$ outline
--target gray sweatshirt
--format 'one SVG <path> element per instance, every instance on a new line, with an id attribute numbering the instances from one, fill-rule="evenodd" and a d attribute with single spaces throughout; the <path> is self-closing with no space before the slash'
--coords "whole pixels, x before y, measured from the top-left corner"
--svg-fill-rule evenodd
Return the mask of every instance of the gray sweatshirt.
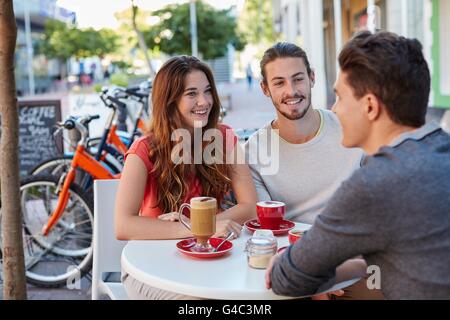
<path id="1" fill-rule="evenodd" d="M 278 135 L 278 130 L 273 130 L 270 123 L 250 138 L 245 147 L 249 160 L 249 164 L 257 192 L 259 201 L 272 200 L 280 201 L 286 204 L 285 219 L 299 222 L 312 224 L 343 180 L 347 179 L 359 167 L 363 153 L 360 148 L 348 149 L 341 146 L 342 132 L 340 124 L 335 114 L 330 111 L 318 109 L 320 113 L 322 125 L 316 137 L 306 143 L 298 144 L 293 144 L 286 141 Z M 274 150 L 268 145 L 271 141 L 278 142 L 279 150 Z M 261 156 L 257 157 L 256 153 L 261 152 L 265 157 L 267 148 L 267 158 Z M 274 171 L 264 172 L 268 167 L 275 167 Z"/>
<path id="2" fill-rule="evenodd" d="M 336 267 L 343 262 L 361 254 L 369 265 L 380 267 L 381 290 L 387 299 L 450 299 L 450 136 L 435 125 L 431 124 L 409 133 L 403 134 L 388 146 L 380 148 L 378 153 L 364 160 L 362 168 L 356 171 L 336 192 L 324 210 L 317 218 L 312 228 L 302 239 L 286 250 L 272 270 L 271 277 L 273 291 L 278 294 L 296 296 L 313 294 L 320 286 L 334 277 Z"/>

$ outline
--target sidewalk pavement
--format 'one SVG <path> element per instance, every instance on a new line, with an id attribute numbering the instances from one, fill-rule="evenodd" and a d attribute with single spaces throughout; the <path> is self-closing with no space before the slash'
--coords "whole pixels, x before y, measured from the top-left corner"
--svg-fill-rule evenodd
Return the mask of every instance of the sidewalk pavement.
<path id="1" fill-rule="evenodd" d="M 218 87 L 219 94 L 222 96 L 230 94 L 231 98 L 231 110 L 228 111 L 223 121 L 226 125 L 227 124 L 236 130 L 243 129 L 251 129 L 260 128 L 266 125 L 276 117 L 275 108 L 273 107 L 271 99 L 264 96 L 258 82 L 255 81 L 251 90 L 249 90 L 246 83 L 244 81 L 231 84 L 219 84 Z"/>
<path id="2" fill-rule="evenodd" d="M 27 299 L 30 300 L 91 300 L 91 281 L 85 277 L 80 280 L 81 282 L 80 289 L 70 289 L 66 287 L 58 288 L 42 288 L 27 284 Z M 3 300 L 3 284 L 0 280 L 0 300 Z"/>

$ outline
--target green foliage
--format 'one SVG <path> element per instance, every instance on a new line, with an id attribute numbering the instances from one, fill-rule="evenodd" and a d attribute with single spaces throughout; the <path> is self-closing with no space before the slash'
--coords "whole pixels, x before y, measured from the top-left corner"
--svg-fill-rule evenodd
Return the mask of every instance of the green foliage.
<path id="1" fill-rule="evenodd" d="M 132 26 L 132 9 L 131 7 L 123 11 L 113 14 L 120 24 L 120 25 L 117 31 L 121 35 L 120 40 L 122 44 L 121 47 L 125 48 L 128 53 L 132 48 L 136 48 L 138 45 L 138 40 L 135 32 Z M 136 17 L 136 24 L 138 29 L 142 30 L 148 27 L 148 23 L 145 21 L 151 16 L 150 12 L 143 10 L 139 8 L 139 13 Z"/>
<path id="2" fill-rule="evenodd" d="M 93 87 L 94 91 L 98 93 L 100 93 L 102 89 L 103 85 L 98 83 L 99 84 L 95 84 Z"/>
<path id="3" fill-rule="evenodd" d="M 122 69 L 129 68 L 134 64 L 136 60 L 145 60 L 145 56 L 141 50 L 139 50 L 138 38 L 136 32 L 133 28 L 132 21 L 132 9 L 131 7 L 123 11 L 113 14 L 120 24 L 117 31 L 120 35 L 119 44 L 120 42 L 120 50 L 114 55 L 113 60 L 117 61 L 121 61 L 127 64 L 127 67 L 118 66 Z M 136 18 L 136 25 L 139 30 L 143 30 L 149 27 L 148 19 L 152 16 L 150 12 L 139 8 Z M 149 49 L 148 55 L 154 56 L 155 49 L 152 53 Z"/>
<path id="4" fill-rule="evenodd" d="M 273 27 L 272 5 L 272 1 L 266 0 L 246 0 L 244 7 L 238 22 L 239 30 L 244 35 L 247 42 L 258 45 L 262 42 L 271 43 L 275 42 L 277 39 L 277 35 Z"/>
<path id="5" fill-rule="evenodd" d="M 117 49 L 118 36 L 111 30 L 104 29 L 97 31 L 91 28 L 83 30 L 68 26 L 64 23 L 54 20 L 48 20 L 45 25 L 45 29 L 42 38 L 37 47 L 38 53 L 44 54 L 47 58 L 55 58 L 64 61 L 72 57 L 81 58 L 93 56 L 97 56 L 102 57 L 106 54 L 113 52 Z"/>
<path id="6" fill-rule="evenodd" d="M 110 78 L 110 83 L 113 85 L 115 85 L 123 87 L 127 87 L 129 83 L 129 78 L 127 74 L 123 73 L 114 73 Z"/>
<path id="7" fill-rule="evenodd" d="M 120 60 L 118 61 L 112 61 L 112 64 L 118 67 L 119 69 L 124 70 L 128 68 L 131 68 L 132 67 L 131 64 L 130 64 L 125 61 Z"/>
<path id="8" fill-rule="evenodd" d="M 77 39 L 76 31 L 72 31 L 73 29 L 68 28 L 66 24 L 62 22 L 55 20 L 48 20 L 45 25 L 45 29 L 41 40 L 37 46 L 37 53 L 42 54 L 49 58 L 54 58 L 59 59 L 64 61 L 68 59 L 73 56 L 76 49 L 76 37 Z"/>
<path id="9" fill-rule="evenodd" d="M 80 30 L 79 39 L 79 49 L 74 55 L 79 58 L 84 57 L 95 56 L 102 57 L 107 54 L 115 51 L 117 47 L 118 36 L 112 30 L 106 29 L 102 29 L 97 31 L 92 28 L 89 28 L 84 30 Z"/>
<path id="10" fill-rule="evenodd" d="M 231 43 L 238 50 L 242 50 L 245 45 L 245 41 L 236 31 L 237 27 L 235 18 L 231 16 L 229 10 L 217 10 L 201 1 L 197 1 L 196 5 L 197 19 L 198 49 L 204 59 L 211 59 L 223 56 L 227 51 L 227 45 Z M 170 55 L 177 54 L 191 54 L 190 17 L 189 3 L 178 5 L 170 5 L 160 10 L 154 12 L 153 15 L 159 17 L 159 23 L 144 31 L 145 40 L 149 48 L 163 52 Z"/>

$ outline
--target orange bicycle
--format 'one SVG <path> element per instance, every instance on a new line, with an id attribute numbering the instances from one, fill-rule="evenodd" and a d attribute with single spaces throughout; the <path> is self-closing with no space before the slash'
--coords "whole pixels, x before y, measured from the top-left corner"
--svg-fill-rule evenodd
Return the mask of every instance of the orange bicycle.
<path id="1" fill-rule="evenodd" d="M 69 130 L 76 129 L 81 133 L 81 139 L 77 146 L 70 169 L 58 178 L 51 175 L 36 175 L 22 181 L 20 189 L 25 260 L 27 281 L 36 285 L 48 287 L 57 287 L 79 278 L 91 270 L 92 258 L 93 203 L 92 194 L 74 182 L 77 174 L 77 169 L 81 169 L 94 179 L 114 179 L 116 176 L 106 169 L 102 163 L 87 152 L 88 131 L 81 121 L 88 122 L 98 116 L 85 116 L 78 119 L 69 119 L 59 125 Z"/>
<path id="2" fill-rule="evenodd" d="M 58 123 L 59 129 L 76 130 L 80 133 L 81 137 L 69 165 L 65 161 L 66 170 L 59 171 L 60 176 L 50 175 L 40 175 L 32 176 L 22 181 L 20 191 L 22 215 L 22 224 L 27 282 L 44 287 L 57 287 L 79 279 L 92 269 L 92 256 L 93 202 L 90 186 L 92 179 L 113 179 L 117 177 L 114 171 L 105 164 L 108 155 L 112 154 L 123 156 L 129 146 L 120 141 L 116 131 L 117 127 L 115 123 L 117 108 L 123 106 L 118 98 L 110 94 L 104 94 L 105 104 L 113 109 L 94 157 L 89 151 L 89 138 L 87 124 L 99 116 L 86 116 L 78 118 L 70 118 L 63 123 Z M 135 124 L 135 128 L 144 128 L 140 109 Z M 85 175 L 86 179 L 75 179 L 81 175 Z M 115 144 L 117 149 L 107 143 Z M 77 181 L 84 181 L 81 186 Z"/>

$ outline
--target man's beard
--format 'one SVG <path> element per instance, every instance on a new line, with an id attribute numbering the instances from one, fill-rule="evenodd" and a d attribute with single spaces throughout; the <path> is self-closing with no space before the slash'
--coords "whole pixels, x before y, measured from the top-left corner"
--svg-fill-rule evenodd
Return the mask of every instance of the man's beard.
<path id="1" fill-rule="evenodd" d="M 292 121 L 298 120 L 303 118 L 311 107 L 312 103 L 311 98 L 311 91 L 306 97 L 303 95 L 296 95 L 290 99 L 294 98 L 303 99 L 303 101 L 302 102 L 306 100 L 308 101 L 308 105 L 307 106 L 304 110 L 299 112 L 297 110 L 293 113 L 289 113 L 282 111 L 280 107 L 272 100 L 273 103 L 278 112 L 286 118 Z M 283 100 L 287 100 L 289 98 L 287 98 Z"/>

